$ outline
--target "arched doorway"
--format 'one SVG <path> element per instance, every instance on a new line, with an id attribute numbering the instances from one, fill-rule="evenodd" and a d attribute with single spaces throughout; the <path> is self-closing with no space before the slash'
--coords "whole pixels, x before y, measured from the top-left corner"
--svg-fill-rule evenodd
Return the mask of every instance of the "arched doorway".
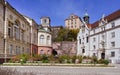
<path id="1" fill-rule="evenodd" d="M 101 59 L 105 59 L 105 53 L 103 53 L 105 52 L 101 53 Z"/>

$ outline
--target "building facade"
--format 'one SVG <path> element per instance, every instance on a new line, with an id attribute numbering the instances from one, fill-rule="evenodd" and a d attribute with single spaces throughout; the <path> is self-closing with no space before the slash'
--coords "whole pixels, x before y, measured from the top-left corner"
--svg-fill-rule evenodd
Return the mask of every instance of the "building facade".
<path id="1" fill-rule="evenodd" d="M 84 18 L 84 20 L 81 28 L 78 34 L 77 39 L 78 40 L 77 43 L 77 55 L 88 56 L 95 56 L 99 58 L 97 59 L 106 59 L 110 60 L 111 63 L 120 63 L 120 47 L 119 43 L 120 45 L 119 39 L 120 41 L 120 34 L 119 36 L 120 30 L 120 10 L 119 10 L 115 12 L 114 12 L 111 14 L 107 16 L 105 16 L 103 15 L 101 19 L 92 24 L 89 24 L 89 21 L 86 22 Z M 88 21 L 88 17 L 87 15 L 87 19 Z"/>
<path id="2" fill-rule="evenodd" d="M 0 33 L 2 34 L 0 40 L 1 41 L 0 44 L 1 48 L 0 46 L 1 49 L 0 50 L 0 58 L 3 58 L 8 59 L 13 56 L 16 55 L 17 55 L 24 53 L 28 53 L 29 55 L 30 51 L 30 37 L 29 39 L 30 35 L 30 26 L 26 19 L 18 12 L 7 2 L 6 2 L 3 0 L 3 2 L 0 2 L 0 13 L 1 11 L 0 15 L 1 13 L 0 20 L 1 18 L 0 23 L 0 28 L 1 26 Z"/>
<path id="3" fill-rule="evenodd" d="M 30 53 L 33 54 L 38 54 L 38 38 L 37 40 L 38 35 L 36 34 L 38 34 L 37 30 L 38 24 L 32 19 L 26 16 L 24 16 L 27 21 L 29 22 L 30 26 L 30 37 L 31 35 L 30 40 Z"/>
<path id="4" fill-rule="evenodd" d="M 4 62 L 3 57 L 5 57 L 4 50 L 4 29 L 3 31 L 4 25 L 4 16 L 3 18 L 4 12 L 4 1 L 2 0 L 0 0 L 0 59 L 3 63 L 3 60 Z"/>
<path id="5" fill-rule="evenodd" d="M 42 25 L 38 26 L 38 54 L 46 54 L 50 55 L 52 52 L 52 36 L 50 26 L 50 18 L 48 17 L 42 17 L 41 20 L 41 24 Z"/>
<path id="6" fill-rule="evenodd" d="M 52 50 L 52 43 L 51 39 L 52 40 L 50 25 L 50 18 L 48 17 L 43 17 L 41 18 L 41 22 L 42 24 L 40 26 L 32 19 L 26 16 L 24 16 L 21 14 L 6 1 L 4 0 L 0 0 L 0 63 L 6 62 L 8 60 L 13 57 L 17 55 L 24 54 L 51 54 Z"/>
<path id="7" fill-rule="evenodd" d="M 74 14 L 72 14 L 66 19 L 65 20 L 65 27 L 69 29 L 79 29 L 82 24 L 81 18 Z"/>

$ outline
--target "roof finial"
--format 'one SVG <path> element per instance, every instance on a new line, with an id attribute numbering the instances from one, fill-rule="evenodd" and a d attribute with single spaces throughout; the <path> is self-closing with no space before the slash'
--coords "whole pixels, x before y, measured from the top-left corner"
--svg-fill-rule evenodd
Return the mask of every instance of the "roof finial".
<path id="1" fill-rule="evenodd" d="M 102 16 L 102 19 L 104 19 L 105 15 L 104 13 Z"/>
<path id="2" fill-rule="evenodd" d="M 87 8 L 85 8 L 85 12 L 84 16 L 89 16 L 87 12 Z"/>

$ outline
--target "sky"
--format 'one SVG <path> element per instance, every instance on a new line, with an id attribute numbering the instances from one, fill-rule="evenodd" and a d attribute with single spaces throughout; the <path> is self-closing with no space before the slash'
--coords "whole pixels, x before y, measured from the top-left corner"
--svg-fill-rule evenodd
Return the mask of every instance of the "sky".
<path id="1" fill-rule="evenodd" d="M 40 18 L 44 16 L 46 16 L 50 17 L 51 21 L 51 26 L 57 26 L 61 25 L 64 26 L 64 20 L 69 17 L 70 14 L 75 14 L 82 18 L 83 18 L 85 11 L 87 8 L 87 12 L 89 15 L 90 19 L 90 23 L 93 23 L 101 18 L 103 14 L 106 16 L 118 10 L 119 8 L 120 10 L 120 0 L 5 0 L 7 1 L 19 12 L 22 14 L 27 16 L 33 19 L 39 24 L 40 24 Z"/>

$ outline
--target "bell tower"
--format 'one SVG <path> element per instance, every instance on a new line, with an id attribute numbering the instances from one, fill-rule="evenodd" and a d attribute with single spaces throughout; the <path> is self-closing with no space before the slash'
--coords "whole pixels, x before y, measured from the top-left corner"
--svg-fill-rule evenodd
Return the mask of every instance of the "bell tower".
<path id="1" fill-rule="evenodd" d="M 89 16 L 87 12 L 87 11 L 86 9 L 83 19 L 86 24 L 89 24 Z"/>
<path id="2" fill-rule="evenodd" d="M 50 22 L 51 24 L 51 22 L 49 17 L 41 17 L 41 26 L 47 31 L 51 31 L 50 27 L 51 28 Z"/>
<path id="3" fill-rule="evenodd" d="M 48 17 L 42 17 L 41 20 L 41 25 L 44 27 L 50 27 L 50 18 Z"/>

